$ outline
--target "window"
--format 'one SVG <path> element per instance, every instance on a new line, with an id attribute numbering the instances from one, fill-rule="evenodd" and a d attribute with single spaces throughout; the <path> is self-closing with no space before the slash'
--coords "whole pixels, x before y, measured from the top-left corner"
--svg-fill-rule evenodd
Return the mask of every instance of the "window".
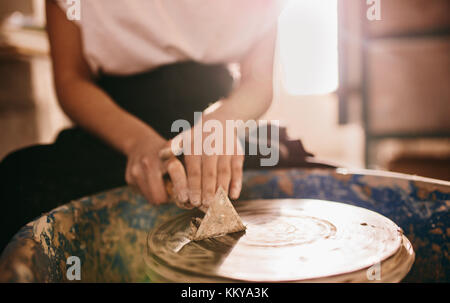
<path id="1" fill-rule="evenodd" d="M 279 52 L 282 74 L 282 87 L 288 94 L 297 95 L 325 94 L 335 91 L 338 86 L 338 11 L 337 0 L 291 0 L 282 13 L 279 20 Z"/>

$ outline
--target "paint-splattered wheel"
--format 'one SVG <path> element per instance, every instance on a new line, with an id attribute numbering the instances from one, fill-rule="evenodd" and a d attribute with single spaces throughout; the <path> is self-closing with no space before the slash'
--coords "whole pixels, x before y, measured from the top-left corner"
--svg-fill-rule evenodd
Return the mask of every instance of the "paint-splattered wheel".
<path id="1" fill-rule="evenodd" d="M 186 212 L 171 204 L 156 207 L 149 204 L 141 195 L 126 186 L 77 200 L 44 214 L 21 229 L 11 241 L 0 257 L 0 282 L 72 282 L 65 276 L 68 269 L 67 260 L 74 255 L 81 259 L 81 282 L 138 282 L 159 281 L 169 278 L 163 270 L 170 270 L 172 280 L 182 281 L 187 271 L 173 270 L 155 257 L 157 269 L 144 264 L 143 256 L 148 256 L 148 231 Z M 336 201 L 374 211 L 390 219 L 403 229 L 405 235 L 413 244 L 415 255 L 414 263 L 408 274 L 402 281 L 411 282 L 439 282 L 450 281 L 449 239 L 450 235 L 450 182 L 429 179 L 413 176 L 366 170 L 330 169 L 276 169 L 264 171 L 245 170 L 243 189 L 238 208 L 252 204 L 251 200 L 270 199 L 311 199 Z M 310 242 L 312 237 L 332 235 L 332 227 L 319 216 L 299 223 L 297 219 L 285 218 L 275 227 L 267 224 L 277 218 L 273 213 L 264 219 L 254 211 L 245 216 L 256 224 L 264 225 L 273 236 L 271 242 L 280 246 L 286 246 L 286 242 L 293 241 L 298 244 Z M 409 265 L 404 260 L 411 257 L 411 246 L 403 236 L 400 249 L 381 263 L 381 281 L 397 281 L 406 271 L 402 268 Z M 341 274 L 334 276 L 343 281 L 367 281 L 367 268 L 347 275 Z M 242 244 L 260 244 L 265 233 L 249 229 L 247 235 L 252 235 L 252 239 L 242 237 Z M 372 280 L 377 281 L 377 265 L 368 272 Z M 310 231 L 307 235 L 297 229 L 293 229 L 294 223 Z M 328 276 L 326 281 L 337 281 Z M 363 224 L 359 228 L 369 227 Z"/>

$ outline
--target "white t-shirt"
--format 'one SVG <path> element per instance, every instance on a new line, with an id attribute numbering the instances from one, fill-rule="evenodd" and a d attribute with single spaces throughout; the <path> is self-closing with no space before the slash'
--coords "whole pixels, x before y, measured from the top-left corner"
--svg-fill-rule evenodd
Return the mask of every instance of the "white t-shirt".
<path id="1" fill-rule="evenodd" d="M 163 65 L 181 61 L 191 60 L 203 63 L 235 63 L 275 24 L 283 6 L 284 0 L 80 0 L 80 20 L 76 22 L 81 29 L 83 49 L 87 62 L 94 73 L 102 72 L 108 74 L 128 75 L 148 70 Z M 73 0 L 57 0 L 60 7 L 66 12 L 68 8 L 73 6 Z"/>

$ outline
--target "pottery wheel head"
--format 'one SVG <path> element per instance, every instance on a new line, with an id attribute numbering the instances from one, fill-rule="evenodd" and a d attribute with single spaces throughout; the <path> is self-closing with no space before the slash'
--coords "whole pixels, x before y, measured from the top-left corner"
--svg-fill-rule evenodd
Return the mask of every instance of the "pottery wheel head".
<path id="1" fill-rule="evenodd" d="M 235 204 L 237 210 L 247 228 L 246 232 L 195 242 L 188 242 L 187 237 L 190 219 L 197 214 L 190 212 L 177 217 L 157 227 L 149 234 L 147 264 L 161 275 L 176 277 L 189 277 L 202 276 L 205 280 L 218 281 L 240 280 L 245 281 L 298 281 L 319 278 L 357 271 L 371 266 L 388 258 L 398 251 L 402 243 L 402 234 L 398 226 L 390 220 L 379 214 L 365 209 L 341 203 L 318 200 L 298 199 L 283 199 L 279 200 L 259 200 L 245 201 Z"/>

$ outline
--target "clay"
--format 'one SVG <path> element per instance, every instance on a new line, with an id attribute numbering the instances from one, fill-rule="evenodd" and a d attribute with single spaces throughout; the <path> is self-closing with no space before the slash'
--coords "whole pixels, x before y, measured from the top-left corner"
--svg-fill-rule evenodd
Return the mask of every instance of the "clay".
<path id="1" fill-rule="evenodd" d="M 198 215 L 199 211 L 188 212 L 163 224 L 151 232 L 148 239 L 148 254 L 145 259 L 148 266 L 148 270 L 167 281 L 204 282 L 257 281 L 275 282 L 282 281 L 335 281 L 370 282 L 366 276 L 367 269 L 381 262 L 382 273 L 381 282 L 398 282 L 408 273 L 414 259 L 414 252 L 398 226 L 386 217 L 369 210 L 341 203 L 320 200 L 298 199 L 280 199 L 278 200 L 262 200 L 242 201 L 235 207 L 246 227 L 246 232 L 228 234 L 223 236 L 193 241 L 186 241 L 186 236 L 199 221 L 192 222 L 192 217 Z"/>
<path id="2" fill-rule="evenodd" d="M 222 236 L 226 234 L 244 231 L 246 228 L 238 214 L 234 208 L 226 193 L 222 187 L 219 187 L 214 198 L 207 211 L 203 219 L 198 218 L 193 218 L 190 223 L 190 229 L 189 238 L 195 241 Z"/>

